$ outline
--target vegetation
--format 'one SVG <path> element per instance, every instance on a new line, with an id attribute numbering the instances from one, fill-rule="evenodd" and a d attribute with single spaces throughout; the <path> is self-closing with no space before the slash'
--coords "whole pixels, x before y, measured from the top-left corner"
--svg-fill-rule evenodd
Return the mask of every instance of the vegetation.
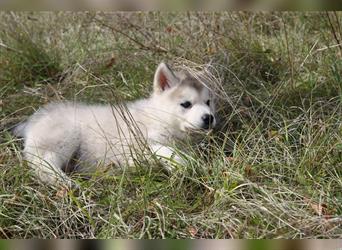
<path id="1" fill-rule="evenodd" d="M 342 91 L 342 44 L 341 13 L 286 13 L 208 12 L 96 13 L 0 12 L 0 238 L 252 238 L 337 238 L 342 236 L 342 130 L 341 123 Z M 177 67 L 199 68 L 208 63 L 216 92 L 220 124 L 214 133 L 206 136 L 200 146 L 188 145 L 187 166 L 179 166 L 171 175 L 143 161 L 137 161 L 137 171 L 123 171 L 114 175 L 98 172 L 88 180 L 74 176 L 81 186 L 80 190 L 59 190 L 39 182 L 23 159 L 21 153 L 22 141 L 11 134 L 10 129 L 46 103 L 57 100 L 74 100 L 92 103 L 115 103 L 122 100 L 132 100 L 149 94 L 155 68 L 162 59 Z"/>

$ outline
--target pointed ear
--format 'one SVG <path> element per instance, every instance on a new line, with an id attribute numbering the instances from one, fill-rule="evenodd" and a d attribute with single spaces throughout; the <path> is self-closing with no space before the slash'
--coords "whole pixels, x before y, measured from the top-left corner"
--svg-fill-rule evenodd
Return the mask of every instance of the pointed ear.
<path id="1" fill-rule="evenodd" d="M 154 78 L 153 89 L 154 87 L 154 93 L 161 93 L 166 90 L 178 84 L 179 80 L 175 75 L 168 65 L 162 62 L 163 63 L 160 63 L 155 73 Z"/>

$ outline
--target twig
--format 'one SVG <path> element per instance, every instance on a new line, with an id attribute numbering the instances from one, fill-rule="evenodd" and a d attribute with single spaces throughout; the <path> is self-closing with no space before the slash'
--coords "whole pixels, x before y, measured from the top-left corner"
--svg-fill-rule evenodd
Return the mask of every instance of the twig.
<path id="1" fill-rule="evenodd" d="M 332 12 L 334 13 L 336 20 L 339 30 L 339 34 L 341 39 L 342 39 L 342 31 L 340 23 L 339 18 L 336 11 Z"/>
<path id="2" fill-rule="evenodd" d="M 327 46 L 317 49 L 316 49 L 314 53 L 322 51 L 333 48 L 340 47 L 342 46 L 342 43 L 341 43 L 339 44 L 338 44 Z"/>
<path id="3" fill-rule="evenodd" d="M 319 40 L 316 40 L 315 44 L 313 45 L 308 54 L 303 61 L 300 66 L 301 67 L 305 66 L 304 65 L 304 64 L 309 57 L 310 56 L 311 56 L 317 53 L 325 50 L 334 48 L 339 47 L 341 47 L 342 45 L 342 44 L 338 44 L 330 45 L 320 48 L 319 48 L 315 50 L 314 49 L 316 46 Z"/>
<path id="4" fill-rule="evenodd" d="M 312 55 L 312 52 L 316 46 L 319 40 L 317 39 L 314 44 L 311 48 L 309 52 L 303 61 L 300 65 L 300 67 L 301 69 L 304 65 L 309 56 Z"/>
<path id="5" fill-rule="evenodd" d="M 23 53 L 20 51 L 10 47 L 0 41 L 0 47 L 2 47 L 10 51 L 16 52 L 17 53 L 21 53 L 19 54 Z"/>
<path id="6" fill-rule="evenodd" d="M 326 15 L 331 28 L 331 31 L 338 45 L 339 43 L 340 45 L 340 41 L 337 35 L 337 33 L 333 24 L 331 20 L 330 16 L 328 12 L 325 12 Z M 339 46 L 340 50 L 340 55 L 342 55 L 342 46 Z"/>

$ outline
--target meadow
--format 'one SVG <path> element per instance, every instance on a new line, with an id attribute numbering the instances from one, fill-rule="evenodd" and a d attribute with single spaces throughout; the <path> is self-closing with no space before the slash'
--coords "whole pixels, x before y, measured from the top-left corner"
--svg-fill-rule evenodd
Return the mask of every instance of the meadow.
<path id="1" fill-rule="evenodd" d="M 72 12 L 0 12 L 0 238 L 252 238 L 339 238 L 342 234 L 342 137 L 341 114 L 342 102 L 342 13 L 337 12 Z M 52 101 L 72 100 L 90 103 L 116 103 L 148 96 L 151 90 L 154 71 L 160 61 L 165 61 L 175 68 L 187 67 L 198 69 L 208 66 L 215 86 L 219 123 L 213 133 L 206 135 L 200 145 L 187 142 L 186 166 L 179 166 L 173 173 L 167 173 L 143 160 L 137 161 L 135 171 L 123 170 L 114 175 L 99 172 L 87 180 L 76 175 L 72 177 L 82 186 L 80 190 L 60 190 L 40 182 L 35 176 L 22 157 L 22 140 L 11 135 L 11 128 L 25 119 L 41 106 Z"/>

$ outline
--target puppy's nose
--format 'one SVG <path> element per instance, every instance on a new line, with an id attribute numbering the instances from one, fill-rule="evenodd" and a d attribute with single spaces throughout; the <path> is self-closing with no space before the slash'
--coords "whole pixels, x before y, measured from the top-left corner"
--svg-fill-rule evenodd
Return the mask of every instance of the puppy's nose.
<path id="1" fill-rule="evenodd" d="M 214 119 L 213 115 L 207 114 L 206 114 L 202 116 L 203 124 L 203 128 L 208 129 L 212 124 L 214 120 Z"/>

